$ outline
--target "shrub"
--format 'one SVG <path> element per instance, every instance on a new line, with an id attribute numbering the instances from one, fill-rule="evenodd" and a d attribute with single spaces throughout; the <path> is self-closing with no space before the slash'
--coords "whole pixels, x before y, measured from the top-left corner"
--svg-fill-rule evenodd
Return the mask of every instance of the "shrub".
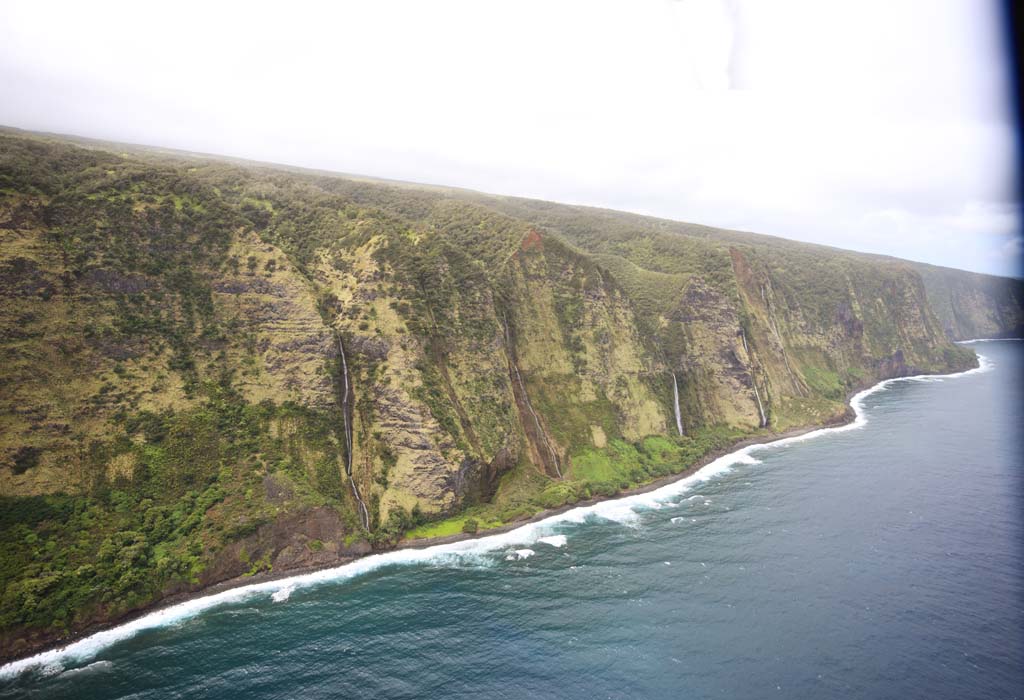
<path id="1" fill-rule="evenodd" d="M 37 465 L 41 452 L 40 448 L 24 446 L 18 449 L 14 455 L 14 466 L 12 470 L 15 474 L 22 474 Z"/>

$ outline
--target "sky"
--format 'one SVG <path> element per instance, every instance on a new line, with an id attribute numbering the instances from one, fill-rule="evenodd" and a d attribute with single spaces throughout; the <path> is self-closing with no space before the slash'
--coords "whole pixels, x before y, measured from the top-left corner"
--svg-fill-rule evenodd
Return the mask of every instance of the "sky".
<path id="1" fill-rule="evenodd" d="M 621 0 L 367 0 L 360 2 L 64 2 L 5 0 L 0 6 L 0 124 L 557 201 L 613 208 L 1000 274 L 1021 274 L 1021 216 L 1016 187 L 1015 135 L 998 3 L 985 0 Z"/>

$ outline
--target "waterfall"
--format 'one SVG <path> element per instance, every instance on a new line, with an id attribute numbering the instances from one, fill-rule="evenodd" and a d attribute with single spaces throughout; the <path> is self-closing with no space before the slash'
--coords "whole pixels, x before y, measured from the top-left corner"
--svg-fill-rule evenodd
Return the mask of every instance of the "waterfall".
<path id="1" fill-rule="evenodd" d="M 503 318 L 507 353 L 509 362 L 511 369 L 520 388 L 524 403 L 532 417 L 539 435 L 545 446 L 550 457 L 558 478 L 563 478 L 560 470 L 558 458 L 552 447 L 542 426 L 538 416 L 529 400 L 519 369 L 512 355 L 512 349 L 511 338 L 507 318 Z"/>
<path id="2" fill-rule="evenodd" d="M 352 456 L 351 452 L 352 442 L 352 432 L 349 420 L 349 412 L 348 403 L 350 391 L 347 362 L 340 334 L 338 340 L 339 353 L 342 361 L 342 378 L 343 382 L 342 405 L 343 422 L 344 428 L 346 448 L 346 472 L 351 474 L 351 464 Z"/>
<path id="3" fill-rule="evenodd" d="M 767 421 L 756 384 L 756 380 L 752 374 L 751 376 L 752 384 L 760 415 L 761 423 L 759 427 L 763 428 L 767 427 Z"/>
<path id="4" fill-rule="evenodd" d="M 353 493 L 358 503 L 360 510 L 360 516 L 365 530 L 369 530 L 369 515 L 367 507 L 361 496 L 358 488 L 351 473 L 349 473 L 348 476 Z"/>
<path id="5" fill-rule="evenodd" d="M 745 332 L 741 327 L 741 337 L 744 350 L 750 365 L 750 376 L 752 385 L 759 411 L 760 417 L 760 427 L 763 428 L 767 427 L 767 421 L 763 406 L 756 384 L 756 378 L 753 371 L 753 362 L 750 354 L 745 336 Z M 763 286 L 762 291 L 763 294 Z"/>
<path id="6" fill-rule="evenodd" d="M 515 362 L 511 363 L 526 406 L 531 414 L 539 434 L 550 456 L 558 478 L 562 478 L 557 457 L 539 420 L 539 417 L 532 406 L 526 391 L 521 375 Z"/>
<path id="7" fill-rule="evenodd" d="M 672 372 L 673 382 L 673 387 L 674 409 L 676 425 L 679 436 L 683 436 L 684 434 L 679 402 L 678 384 L 675 372 Z"/>
<path id="8" fill-rule="evenodd" d="M 359 506 L 359 512 L 364 528 L 369 531 L 370 520 L 367 507 L 364 502 L 352 474 L 353 434 L 350 416 L 350 408 L 349 399 L 351 391 L 347 361 L 341 337 L 339 333 L 338 340 L 339 353 L 342 361 L 342 414 L 345 442 L 345 468 L 346 474 L 349 479 L 353 494 Z"/>
<path id="9" fill-rule="evenodd" d="M 806 396 L 805 388 L 801 380 L 799 380 L 790 363 L 785 344 L 778 329 L 772 302 L 765 296 L 765 286 L 761 284 L 761 293 L 768 315 L 768 324 L 778 344 L 788 373 L 797 392 L 802 396 Z"/>

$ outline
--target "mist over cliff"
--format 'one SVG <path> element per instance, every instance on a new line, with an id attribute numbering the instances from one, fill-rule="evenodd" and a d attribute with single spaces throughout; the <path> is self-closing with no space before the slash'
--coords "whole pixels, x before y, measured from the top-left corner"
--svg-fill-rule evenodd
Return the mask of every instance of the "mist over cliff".
<path id="1" fill-rule="evenodd" d="M 80 144 L 31 135 L 1 134 L 0 141 L 0 536 L 3 543 L 2 656 L 9 656 L 178 594 L 239 576 L 333 564 L 414 537 L 441 536 L 495 527 L 579 500 L 607 496 L 682 471 L 742 438 L 842 421 L 849 393 L 888 377 L 965 369 L 976 359 L 953 339 L 1022 335 L 1024 298 L 1020 281 L 624 213 L 108 145 Z"/>

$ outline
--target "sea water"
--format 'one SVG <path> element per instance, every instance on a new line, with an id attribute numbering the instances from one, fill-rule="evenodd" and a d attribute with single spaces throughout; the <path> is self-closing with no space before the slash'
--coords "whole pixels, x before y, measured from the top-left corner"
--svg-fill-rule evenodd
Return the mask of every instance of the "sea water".
<path id="1" fill-rule="evenodd" d="M 0 698 L 331 698 L 388 697 L 575 698 L 1011 698 L 1024 696 L 1024 541 L 1021 426 L 1024 422 L 1024 342 L 1000 341 L 972 345 L 985 359 L 982 369 L 959 376 L 890 382 L 855 399 L 857 423 L 763 448 L 748 448 L 658 491 L 575 511 L 492 538 L 365 558 L 348 567 L 238 589 L 168 609 L 56 651 L 0 669 Z"/>

